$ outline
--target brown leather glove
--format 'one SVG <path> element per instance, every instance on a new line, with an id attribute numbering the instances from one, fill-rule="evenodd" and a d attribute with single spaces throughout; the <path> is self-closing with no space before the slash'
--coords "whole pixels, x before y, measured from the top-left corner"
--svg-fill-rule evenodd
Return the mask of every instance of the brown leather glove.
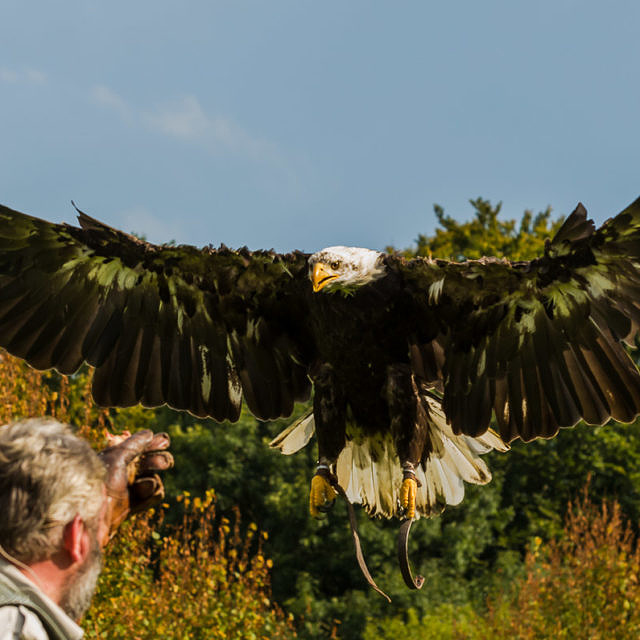
<path id="1" fill-rule="evenodd" d="M 149 430 L 142 430 L 130 436 L 127 431 L 121 436 L 108 436 L 112 445 L 98 454 L 108 471 L 105 482 L 107 493 L 107 508 L 106 519 L 109 529 L 108 537 L 100 543 L 104 545 L 112 538 L 120 524 L 130 515 L 148 509 L 161 501 L 164 496 L 164 487 L 158 473 L 172 467 L 174 462 L 171 453 L 165 450 L 170 446 L 170 439 L 167 433 L 154 434 Z"/>

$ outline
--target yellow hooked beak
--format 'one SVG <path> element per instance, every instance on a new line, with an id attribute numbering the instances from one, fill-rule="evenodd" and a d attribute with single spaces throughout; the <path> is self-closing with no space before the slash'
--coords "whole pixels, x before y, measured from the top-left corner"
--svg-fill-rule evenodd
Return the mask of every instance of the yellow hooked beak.
<path id="1" fill-rule="evenodd" d="M 339 274 L 333 271 L 328 265 L 321 263 L 316 263 L 313 267 L 312 277 L 313 291 L 317 293 L 330 282 L 335 279 L 338 278 Z"/>

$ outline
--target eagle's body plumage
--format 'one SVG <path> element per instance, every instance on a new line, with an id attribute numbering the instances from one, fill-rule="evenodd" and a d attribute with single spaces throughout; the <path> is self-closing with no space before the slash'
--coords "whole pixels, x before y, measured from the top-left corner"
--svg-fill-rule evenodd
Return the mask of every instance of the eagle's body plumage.
<path id="1" fill-rule="evenodd" d="M 0 206 L 0 345 L 38 368 L 73 373 L 84 361 L 96 367 L 92 392 L 98 403 L 109 406 L 168 405 L 205 418 L 238 420 L 242 398 L 257 417 L 264 420 L 290 415 L 295 402 L 308 399 L 313 385 L 313 413 L 283 433 L 273 444 L 288 453 L 305 444 L 315 429 L 322 470 L 334 472 L 352 500 L 363 502 L 371 513 L 391 516 L 416 503 L 418 514 L 428 515 L 462 499 L 462 481 L 486 483 L 491 475 L 478 455 L 519 437 L 526 441 L 550 436 L 582 419 L 600 425 L 611 418 L 628 423 L 640 413 L 640 374 L 624 348 L 633 343 L 640 323 L 640 200 L 596 230 L 580 204 L 537 260 L 516 263 L 489 258 L 459 263 L 421 258 L 411 260 L 362 249 L 332 247 L 312 255 L 176 246 L 153 246 L 79 213 L 80 227 L 50 223 Z M 330 495 L 321 483 L 312 488 L 312 513 Z M 494 418 L 498 435 L 488 428 Z"/>

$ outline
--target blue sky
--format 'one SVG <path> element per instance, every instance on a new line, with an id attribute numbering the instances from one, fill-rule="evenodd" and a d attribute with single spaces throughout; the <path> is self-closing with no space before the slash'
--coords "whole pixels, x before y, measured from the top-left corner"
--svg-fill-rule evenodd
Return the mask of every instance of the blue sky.
<path id="1" fill-rule="evenodd" d="M 472 215 L 468 200 L 479 196 L 503 202 L 504 216 L 519 217 L 525 208 L 568 213 L 580 199 L 599 223 L 640 195 L 640 4 L 636 1 L 543 0 L 538 2 L 461 0 L 450 2 L 271 1 L 265 2 L 70 0 L 60 3 L 3 0 L 0 10 L 0 203 L 55 221 L 74 221 L 71 199 L 91 215 L 120 228 L 145 234 L 150 240 L 265 248 L 314 250 L 332 244 L 405 247 L 434 228 L 433 202 L 461 220 Z"/>

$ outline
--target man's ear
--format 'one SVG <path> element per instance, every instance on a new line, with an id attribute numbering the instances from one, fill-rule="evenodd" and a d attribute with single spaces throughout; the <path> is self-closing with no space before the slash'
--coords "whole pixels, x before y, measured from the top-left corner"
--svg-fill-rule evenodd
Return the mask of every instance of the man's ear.
<path id="1" fill-rule="evenodd" d="M 76 515 L 73 520 L 65 526 L 63 537 L 63 546 L 69 555 L 72 564 L 83 563 L 89 554 L 91 545 L 90 534 L 84 522 L 80 516 Z"/>

